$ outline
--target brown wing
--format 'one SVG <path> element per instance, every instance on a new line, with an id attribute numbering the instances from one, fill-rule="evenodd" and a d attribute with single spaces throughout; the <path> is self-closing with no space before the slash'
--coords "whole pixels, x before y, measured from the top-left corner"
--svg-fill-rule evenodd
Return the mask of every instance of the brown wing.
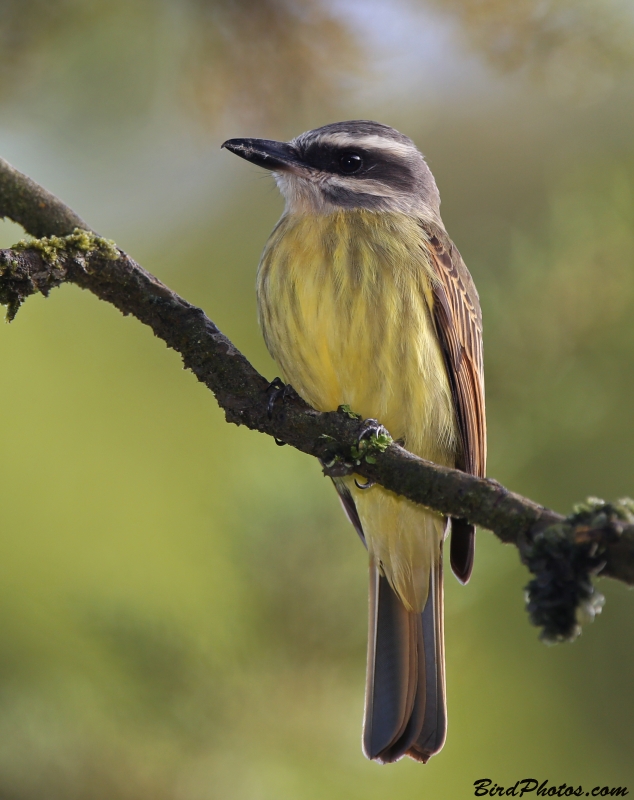
<path id="1" fill-rule="evenodd" d="M 437 331 L 442 347 L 453 396 L 461 442 L 461 447 L 456 466 L 460 469 L 480 477 L 485 477 L 486 461 L 486 431 L 482 342 L 482 321 L 478 295 L 470 275 L 457 249 L 440 226 L 424 225 L 427 236 L 431 262 L 437 277 L 433 287 L 434 301 L 433 313 Z M 463 583 L 469 579 L 473 564 L 475 528 L 464 519 L 452 519 L 451 563 L 454 573 Z"/>

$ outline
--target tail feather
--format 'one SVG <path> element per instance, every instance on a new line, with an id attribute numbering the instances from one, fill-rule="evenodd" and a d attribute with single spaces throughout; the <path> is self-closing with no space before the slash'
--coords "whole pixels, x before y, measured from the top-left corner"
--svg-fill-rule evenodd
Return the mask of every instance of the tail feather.
<path id="1" fill-rule="evenodd" d="M 411 758 L 425 763 L 433 755 L 441 750 L 445 741 L 447 724 L 446 707 L 444 642 L 443 584 L 442 557 L 432 570 L 428 600 L 421 616 L 422 624 L 426 673 L 429 678 L 424 684 L 425 702 L 424 722 L 418 736 L 407 753 Z"/>
<path id="2" fill-rule="evenodd" d="M 366 695 L 366 711 L 364 723 L 364 750 L 369 759 L 384 760 L 383 756 L 401 736 L 411 716 L 417 685 L 416 667 L 418 662 L 416 643 L 413 634 L 413 620 L 376 566 L 370 565 L 370 609 Z"/>
<path id="3" fill-rule="evenodd" d="M 458 518 L 451 518 L 450 560 L 451 566 L 456 577 L 461 583 L 466 584 L 469 580 L 473 568 L 475 549 L 475 527 L 464 519 Z"/>
<path id="4" fill-rule="evenodd" d="M 422 614 L 407 611 L 385 578 L 373 563 L 370 568 L 370 617 L 363 749 L 368 758 L 387 763 L 395 762 L 406 754 L 416 760 L 425 761 L 441 749 L 444 742 L 446 729 L 442 603 L 442 563 L 432 567 L 429 596 Z"/>

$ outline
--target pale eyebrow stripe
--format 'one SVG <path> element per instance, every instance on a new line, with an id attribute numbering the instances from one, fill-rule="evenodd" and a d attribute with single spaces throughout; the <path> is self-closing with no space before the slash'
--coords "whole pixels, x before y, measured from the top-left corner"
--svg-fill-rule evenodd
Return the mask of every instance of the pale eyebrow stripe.
<path id="1" fill-rule="evenodd" d="M 331 133 L 325 134 L 313 140 L 310 144 L 315 143 L 326 145 L 331 145 L 341 147 L 348 147 L 352 149 L 358 147 L 372 149 L 387 152 L 404 157 L 419 153 L 414 145 L 400 142 L 377 135 L 354 136 L 346 133 Z"/>

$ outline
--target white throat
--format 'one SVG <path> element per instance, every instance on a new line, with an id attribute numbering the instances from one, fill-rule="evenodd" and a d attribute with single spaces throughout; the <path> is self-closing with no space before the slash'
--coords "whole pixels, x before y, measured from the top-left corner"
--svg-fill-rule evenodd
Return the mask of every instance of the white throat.
<path id="1" fill-rule="evenodd" d="M 330 214 L 337 211 L 361 208 L 379 213 L 384 212 L 401 213 L 419 218 L 432 220 L 442 225 L 440 217 L 435 210 L 426 204 L 419 194 L 406 194 L 390 187 L 383 183 L 369 178 L 355 180 L 352 188 L 349 180 L 341 176 L 325 173 L 313 175 L 309 178 L 295 172 L 287 171 L 272 172 L 286 203 L 285 214 Z M 347 202 L 337 203 L 327 198 L 326 189 L 336 197 L 338 189 Z M 359 194 L 359 204 L 350 203 L 350 197 L 354 197 L 353 191 Z"/>

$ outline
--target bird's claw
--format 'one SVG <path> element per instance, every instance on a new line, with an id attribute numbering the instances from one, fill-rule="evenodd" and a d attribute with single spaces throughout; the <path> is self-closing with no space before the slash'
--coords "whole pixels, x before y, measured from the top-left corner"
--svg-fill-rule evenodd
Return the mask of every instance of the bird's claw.
<path id="1" fill-rule="evenodd" d="M 283 402 L 287 399 L 298 395 L 290 384 L 284 384 L 280 378 L 276 377 L 267 388 L 268 397 L 267 410 L 268 419 L 272 420 L 275 405 L 280 398 Z M 277 446 L 285 446 L 287 443 L 275 437 L 273 438 Z"/>
<path id="2" fill-rule="evenodd" d="M 377 437 L 382 436 L 390 437 L 388 430 L 375 419 L 365 419 L 358 437 L 359 444 L 364 439 L 373 436 Z"/>
<path id="3" fill-rule="evenodd" d="M 276 402 L 285 388 L 285 385 L 278 376 L 267 386 L 267 392 L 269 396 L 267 407 L 267 414 L 269 419 L 272 419 L 274 406 Z"/>
<path id="4" fill-rule="evenodd" d="M 269 385 L 267 388 L 268 397 L 267 412 L 268 418 L 272 419 L 275 405 L 280 398 L 283 402 L 297 394 L 290 384 L 284 384 L 280 378 L 276 377 Z"/>
<path id="5" fill-rule="evenodd" d="M 360 484 L 355 477 L 354 482 L 357 488 L 361 490 L 366 490 L 370 488 L 375 485 L 376 482 L 374 480 L 368 479 L 365 484 Z"/>

